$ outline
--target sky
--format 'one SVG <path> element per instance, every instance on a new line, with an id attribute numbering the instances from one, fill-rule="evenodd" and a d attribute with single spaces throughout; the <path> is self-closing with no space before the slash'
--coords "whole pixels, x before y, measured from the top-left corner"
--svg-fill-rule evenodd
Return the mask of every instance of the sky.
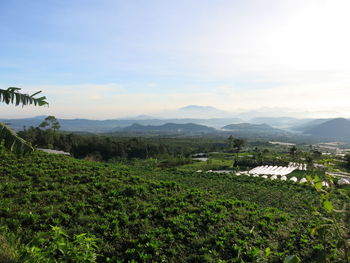
<path id="1" fill-rule="evenodd" d="M 0 118 L 16 118 L 43 115 L 54 115 L 60 118 L 79 118 L 102 119 L 158 114 L 189 105 L 208 105 L 233 113 L 263 109 L 283 115 L 292 115 L 298 113 L 298 117 L 350 117 L 350 37 L 348 30 L 350 23 L 350 1 L 344 0 L 196 0 L 123 0 L 33 0 L 0 0 L 0 90 L 12 86 L 22 88 L 23 93 L 31 94 L 39 90 L 47 97 L 50 107 L 17 107 L 0 104 Z"/>

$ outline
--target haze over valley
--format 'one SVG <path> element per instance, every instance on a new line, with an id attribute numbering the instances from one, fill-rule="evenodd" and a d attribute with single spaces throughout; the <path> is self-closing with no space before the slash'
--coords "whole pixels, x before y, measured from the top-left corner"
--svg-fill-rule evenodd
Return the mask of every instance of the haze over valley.
<path id="1" fill-rule="evenodd" d="M 237 114 L 232 114 L 210 106 L 189 105 L 170 112 L 166 112 L 152 116 L 142 115 L 134 117 L 118 119 L 99 120 L 81 119 L 58 119 L 61 126 L 61 130 L 72 132 L 105 133 L 117 133 L 133 135 L 138 134 L 144 134 L 162 135 L 169 134 L 186 136 L 193 135 L 208 135 L 225 136 L 230 133 L 234 135 L 246 137 L 262 136 L 266 138 L 284 138 L 288 140 L 312 139 L 321 140 L 337 140 L 350 141 L 350 134 L 348 133 L 350 126 L 350 120 L 343 118 L 326 118 L 320 119 L 304 118 L 282 117 L 272 117 L 263 112 L 258 113 L 252 112 L 244 112 Z M 32 118 L 16 119 L 0 119 L 18 131 L 31 127 L 37 127 L 48 116 L 37 116 Z"/>

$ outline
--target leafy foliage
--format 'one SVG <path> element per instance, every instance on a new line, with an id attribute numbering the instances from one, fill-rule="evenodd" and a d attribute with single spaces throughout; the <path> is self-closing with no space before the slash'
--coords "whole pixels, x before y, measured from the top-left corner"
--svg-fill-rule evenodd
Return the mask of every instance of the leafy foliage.
<path id="1" fill-rule="evenodd" d="M 15 106 L 21 105 L 23 106 L 31 104 L 38 106 L 49 105 L 46 101 L 46 97 L 44 96 L 37 98 L 35 96 L 42 92 L 40 91 L 35 93 L 31 95 L 19 93 L 20 88 L 10 87 L 5 90 L 0 88 L 0 102 L 8 104 L 15 104 Z M 0 140 L 4 140 L 5 142 L 4 144 L 6 148 L 18 154 L 28 153 L 34 150 L 30 143 L 27 142 L 21 138 L 9 127 L 5 123 L 0 122 Z"/>
<path id="2" fill-rule="evenodd" d="M 299 263 L 300 261 L 299 257 L 294 255 L 286 257 L 284 261 L 282 262 L 285 263 Z"/>
<path id="3" fill-rule="evenodd" d="M 26 153 L 30 152 L 34 150 L 30 143 L 29 143 L 20 137 L 10 128 L 5 124 L 1 122 L 0 123 L 0 139 L 4 140 L 4 144 L 7 149 L 16 153 Z"/>
<path id="4" fill-rule="evenodd" d="M 311 230 L 323 220 L 314 216 L 307 207 L 301 208 L 302 196 L 312 198 L 316 191 L 310 187 L 279 182 L 271 182 L 257 178 L 194 174 L 186 171 L 178 171 L 174 168 L 162 169 L 140 160 L 131 165 L 99 163 L 78 160 L 68 157 L 36 152 L 29 156 L 21 157 L 0 150 L 0 219 L 1 225 L 8 228 L 26 250 L 18 249 L 16 253 L 23 257 L 31 252 L 31 257 L 39 257 L 43 253 L 50 259 L 62 262 L 77 262 L 66 260 L 64 256 L 81 251 L 95 255 L 98 262 L 186 262 L 281 262 L 289 255 L 296 255 L 306 262 L 316 262 L 315 257 L 323 243 L 317 237 L 310 234 Z M 299 203 L 288 208 L 286 189 L 290 191 L 289 196 L 296 196 L 292 201 L 300 199 Z M 333 262 L 337 262 L 337 250 L 333 249 L 330 258 Z M 93 236 L 97 238 L 78 242 L 76 237 L 89 238 Z M 331 247 L 336 242 L 331 238 L 325 243 Z M 277 191 L 282 185 L 287 185 L 281 191 Z M 61 226 L 52 232 L 52 226 Z"/>
<path id="5" fill-rule="evenodd" d="M 51 128 L 54 131 L 58 130 L 60 127 L 60 125 L 57 119 L 53 116 L 50 116 L 46 117 L 44 121 L 38 126 L 41 128 L 45 128 L 50 130 Z"/>
<path id="6" fill-rule="evenodd" d="M 325 220 L 325 222 L 316 226 L 316 227 L 312 229 L 311 233 L 314 234 L 317 232 L 321 233 L 322 239 L 336 238 L 337 242 L 337 248 L 342 252 L 341 256 L 345 262 L 350 263 L 350 229 L 347 225 L 347 223 L 339 220 L 339 214 L 343 214 L 346 218 L 350 213 L 350 192 L 343 189 L 338 190 L 340 194 L 345 200 L 340 210 L 336 209 L 334 204 L 332 198 L 334 194 L 334 187 L 329 189 L 322 187 L 322 182 L 318 176 L 313 177 L 315 178 L 309 177 L 308 179 L 313 182 L 314 187 L 320 194 L 319 202 L 319 206 L 314 206 L 314 214 L 320 217 Z M 326 261 L 330 250 L 333 249 L 323 245 L 323 253 L 321 254 L 322 260 Z M 328 181 L 332 181 L 330 177 Z"/>
<path id="7" fill-rule="evenodd" d="M 20 260 L 22 262 L 40 262 L 44 263 L 59 262 L 90 263 L 96 262 L 97 255 L 95 251 L 97 247 L 95 237 L 89 237 L 85 234 L 75 235 L 73 239 L 68 236 L 61 227 L 53 226 L 51 232 L 43 233 L 31 242 L 31 244 L 24 247 Z"/>
<path id="8" fill-rule="evenodd" d="M 35 96 L 42 92 L 40 91 L 39 91 L 31 95 L 25 94 L 18 92 L 22 89 L 14 87 L 9 87 L 8 89 L 4 90 L 5 89 L 0 89 L 0 102 L 2 102 L 8 104 L 15 104 L 15 106 L 21 105 L 23 106 L 32 104 L 35 106 L 41 106 L 48 105 L 48 102 L 46 101 L 46 97 L 44 96 L 37 98 Z"/>
<path id="9" fill-rule="evenodd" d="M 98 160 L 109 161 L 119 161 L 125 159 L 129 159 L 136 158 L 141 159 L 154 158 L 169 159 L 176 157 L 184 159 L 197 152 L 214 151 L 222 150 L 225 146 L 224 142 L 220 140 L 215 140 L 199 138 L 195 140 L 191 139 L 155 138 L 146 138 L 134 137 L 136 138 L 90 135 L 83 135 L 72 133 L 68 133 L 58 132 L 54 133 L 52 129 L 43 130 L 39 128 L 32 127 L 18 133 L 21 137 L 30 142 L 35 146 L 42 147 L 48 147 L 49 144 L 52 148 L 69 152 L 75 157 L 79 158 L 94 157 Z"/>

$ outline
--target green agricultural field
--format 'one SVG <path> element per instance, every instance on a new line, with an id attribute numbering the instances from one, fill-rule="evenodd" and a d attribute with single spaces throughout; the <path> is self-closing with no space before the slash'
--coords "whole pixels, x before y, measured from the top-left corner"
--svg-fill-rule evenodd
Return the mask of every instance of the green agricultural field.
<path id="1" fill-rule="evenodd" d="M 210 170 L 232 169 L 233 160 L 218 159 L 210 159 L 206 161 L 194 161 L 193 163 L 189 164 L 182 165 L 180 169 L 186 171 L 194 171 L 201 170 L 205 171 Z"/>
<path id="2" fill-rule="evenodd" d="M 144 161 L 135 160 L 133 164 L 112 164 L 92 162 L 38 152 L 24 157 L 16 157 L 0 148 L 0 241 L 0 261 L 5 262 L 53 262 L 54 258 L 60 262 L 280 262 L 290 255 L 297 255 L 304 262 L 317 262 L 326 256 L 327 262 L 342 262 L 341 249 L 337 248 L 337 238 L 331 234 L 325 238 L 317 231 L 313 236 L 310 230 L 324 223 L 323 219 L 312 214 L 312 206 L 318 206 L 319 194 L 310 186 L 229 175 L 203 174 L 195 173 L 186 168 L 159 168 L 156 160 Z M 343 202 L 336 195 L 335 204 Z M 344 219 L 338 217 L 339 223 Z"/>

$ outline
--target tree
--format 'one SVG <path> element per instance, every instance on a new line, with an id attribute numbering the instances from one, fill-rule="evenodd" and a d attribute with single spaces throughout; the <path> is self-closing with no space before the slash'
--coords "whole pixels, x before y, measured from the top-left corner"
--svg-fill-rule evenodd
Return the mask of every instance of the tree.
<path id="1" fill-rule="evenodd" d="M 233 147 L 233 144 L 234 138 L 231 134 L 227 140 L 228 140 L 228 147 L 230 151 Z"/>
<path id="2" fill-rule="evenodd" d="M 261 151 L 259 148 L 255 147 L 253 151 L 253 157 L 257 165 L 261 165 L 263 163 L 264 155 L 264 151 Z"/>
<path id="3" fill-rule="evenodd" d="M 49 116 L 45 118 L 45 119 L 38 127 L 46 130 L 43 130 L 42 134 L 46 143 L 45 147 L 52 148 L 53 148 L 54 143 L 58 138 L 59 137 L 57 133 L 56 132 L 60 127 L 60 125 L 57 119 L 53 116 Z"/>
<path id="4" fill-rule="evenodd" d="M 314 169 L 313 161 L 314 161 L 313 155 L 312 155 L 308 153 L 306 153 L 305 156 L 305 160 L 307 165 L 307 169 L 313 171 Z"/>
<path id="5" fill-rule="evenodd" d="M 233 142 L 233 148 L 234 150 L 237 154 L 238 155 L 242 148 L 245 144 L 245 141 L 242 139 L 234 139 Z"/>
<path id="6" fill-rule="evenodd" d="M 15 106 L 22 105 L 22 107 L 28 105 L 41 106 L 48 105 L 48 103 L 45 96 L 39 97 L 34 97 L 42 92 L 39 91 L 31 95 L 25 94 L 20 93 L 20 88 L 13 87 L 9 87 L 9 88 L 5 90 L 0 88 L 0 102 L 7 104 L 15 104 Z M 30 143 L 29 143 L 17 135 L 15 131 L 14 131 L 4 123 L 0 122 L 0 141 L 4 141 L 4 146 L 11 151 L 16 152 L 14 153 L 20 154 L 30 152 L 34 150 Z"/>
<path id="7" fill-rule="evenodd" d="M 313 157 L 317 159 L 321 158 L 322 156 L 322 152 L 320 150 L 316 149 L 312 149 L 311 152 Z"/>
<path id="8" fill-rule="evenodd" d="M 233 168 L 235 165 L 235 163 L 237 163 L 239 155 L 239 153 L 244 145 L 245 143 L 246 142 L 242 139 L 233 139 L 232 144 L 233 142 L 233 149 L 236 154 L 236 158 L 235 156 L 233 163 Z M 238 165 L 237 168 L 239 168 Z"/>
<path id="9" fill-rule="evenodd" d="M 45 139 L 46 143 L 45 147 L 51 148 L 55 147 L 53 145 L 55 141 L 56 139 L 57 141 L 58 136 L 56 132 L 60 127 L 60 125 L 57 119 L 53 116 L 49 116 L 45 118 L 45 119 L 39 126 L 39 128 L 46 129 L 43 131 L 43 135 Z"/>
<path id="10" fill-rule="evenodd" d="M 56 116 L 50 116 L 46 117 L 44 121 L 39 125 L 40 128 L 44 128 L 55 131 L 59 129 L 61 127 L 58 121 L 55 117 Z"/>
<path id="11" fill-rule="evenodd" d="M 296 146 L 293 145 L 290 149 L 289 147 L 289 153 L 292 158 L 292 160 L 295 160 L 298 154 L 298 148 L 297 150 Z"/>

